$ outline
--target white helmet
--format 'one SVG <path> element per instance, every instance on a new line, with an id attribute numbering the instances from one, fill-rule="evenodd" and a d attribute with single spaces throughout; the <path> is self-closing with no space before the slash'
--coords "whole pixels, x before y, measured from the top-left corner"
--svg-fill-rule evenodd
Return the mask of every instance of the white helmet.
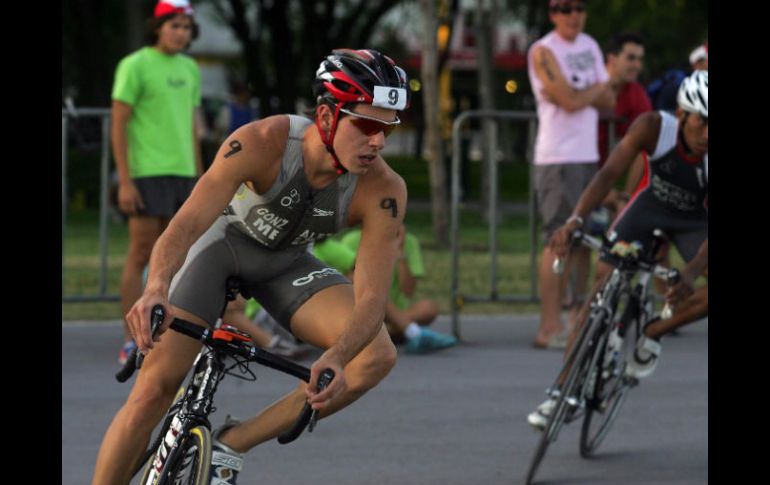
<path id="1" fill-rule="evenodd" d="M 677 101 L 679 106 L 686 111 L 700 114 L 704 117 L 708 118 L 708 70 L 697 70 L 683 80 L 678 91 Z"/>

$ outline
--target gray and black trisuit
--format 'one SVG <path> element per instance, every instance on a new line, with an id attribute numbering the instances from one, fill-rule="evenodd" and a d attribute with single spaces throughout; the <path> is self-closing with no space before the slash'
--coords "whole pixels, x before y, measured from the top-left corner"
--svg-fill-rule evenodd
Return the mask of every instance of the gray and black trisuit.
<path id="1" fill-rule="evenodd" d="M 313 124 L 309 119 L 289 114 L 290 127 L 279 175 L 270 189 L 261 196 L 242 184 L 224 212 L 190 249 L 184 264 L 172 281 L 169 300 L 171 304 L 198 316 L 210 324 L 214 324 L 224 304 L 226 279 L 231 276 L 239 277 L 245 292 L 257 299 L 273 317 L 288 329 L 290 320 L 295 311 L 316 292 L 333 285 L 351 283 L 345 276 L 321 262 L 309 252 L 309 243 L 327 238 L 345 227 L 350 203 L 358 178 L 347 172 L 322 189 L 313 189 L 306 179 L 302 154 L 302 141 L 305 130 Z"/>

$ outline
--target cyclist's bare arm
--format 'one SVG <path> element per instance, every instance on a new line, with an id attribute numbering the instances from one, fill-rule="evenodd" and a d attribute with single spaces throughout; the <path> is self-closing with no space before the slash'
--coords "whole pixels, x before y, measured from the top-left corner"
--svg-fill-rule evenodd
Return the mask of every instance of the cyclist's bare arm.
<path id="1" fill-rule="evenodd" d="M 675 305 L 683 301 L 694 293 L 694 284 L 696 279 L 700 276 L 706 273 L 708 266 L 708 238 L 707 238 L 701 245 L 696 255 L 685 267 L 680 273 L 680 280 L 668 290 L 665 296 L 667 304 Z"/>
<path id="2" fill-rule="evenodd" d="M 328 349 L 311 368 L 311 383 L 308 387 L 309 401 L 314 408 L 322 409 L 332 397 L 342 390 L 343 381 L 336 378 L 328 388 L 319 394 L 315 394 L 315 383 L 321 370 L 331 368 L 337 376 L 342 376 L 342 368 L 368 345 L 380 330 L 384 317 L 393 268 L 399 253 L 398 234 L 405 213 L 407 193 L 404 180 L 382 161 L 374 165 L 370 172 L 359 178 L 358 187 L 351 203 L 348 222 L 351 226 L 361 222 L 362 230 L 361 241 L 357 255 L 354 275 L 355 283 L 353 288 L 355 301 L 351 316 L 337 342 Z"/>
<path id="3" fill-rule="evenodd" d="M 569 112 L 577 111 L 588 106 L 592 106 L 604 110 L 613 110 L 615 103 L 615 95 L 609 83 L 598 83 L 581 90 L 577 90 L 569 85 L 560 68 L 551 50 L 544 46 L 540 46 L 534 49 L 533 55 L 535 66 L 535 73 L 543 84 L 543 91 L 554 103 Z"/>
<path id="4" fill-rule="evenodd" d="M 200 178 L 189 197 L 171 221 L 153 248 L 148 279 L 144 294 L 129 312 L 126 318 L 139 347 L 144 352 L 153 347 L 150 335 L 149 311 L 157 302 L 167 307 L 167 317 L 161 334 L 173 318 L 172 311 L 167 304 L 169 286 L 174 275 L 182 265 L 191 246 L 213 223 L 230 201 L 241 183 L 252 181 L 258 186 L 267 187 L 275 177 L 283 150 L 280 140 L 285 140 L 288 133 L 288 118 L 272 117 L 240 127 L 221 146 L 210 169 Z"/>
<path id="5" fill-rule="evenodd" d="M 656 112 L 648 112 L 638 117 L 633 123 L 626 134 L 611 152 L 604 166 L 599 170 L 581 196 L 573 213 L 574 215 L 584 219 L 597 207 L 601 204 L 618 179 L 629 170 L 636 156 L 643 150 L 653 154 L 660 128 L 660 115 Z M 566 256 L 569 236 L 580 225 L 577 220 L 572 219 L 555 233 L 550 244 L 557 256 L 562 257 Z"/>

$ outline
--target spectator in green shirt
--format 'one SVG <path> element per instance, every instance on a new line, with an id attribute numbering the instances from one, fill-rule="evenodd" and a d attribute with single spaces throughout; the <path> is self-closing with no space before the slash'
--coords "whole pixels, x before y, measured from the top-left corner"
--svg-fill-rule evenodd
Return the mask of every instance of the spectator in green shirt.
<path id="1" fill-rule="evenodd" d="M 111 137 L 119 182 L 118 203 L 120 210 L 128 217 L 129 247 L 121 280 L 121 302 L 123 314 L 127 313 L 142 293 L 142 273 L 149 260 L 155 242 L 170 220 L 188 196 L 202 170 L 199 144 L 195 124 L 195 110 L 200 104 L 200 72 L 195 61 L 182 53 L 198 35 L 198 28 L 193 18 L 193 10 L 186 0 L 158 1 L 153 16 L 147 23 L 146 46 L 123 58 L 117 66 L 112 92 Z M 118 360 L 124 362 L 134 345 L 128 330 L 124 325 L 124 345 Z"/>

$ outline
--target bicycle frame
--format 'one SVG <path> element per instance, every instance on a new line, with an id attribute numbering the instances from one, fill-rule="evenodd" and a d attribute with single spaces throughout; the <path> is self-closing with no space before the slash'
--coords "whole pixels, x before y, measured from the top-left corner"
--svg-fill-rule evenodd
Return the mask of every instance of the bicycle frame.
<path id="1" fill-rule="evenodd" d="M 201 460 L 210 460 L 210 434 L 211 426 L 208 417 L 213 410 L 213 397 L 222 379 L 232 368 L 252 362 L 283 372 L 309 382 L 310 376 L 309 369 L 254 346 L 249 336 L 232 327 L 223 324 L 222 319 L 228 301 L 233 301 L 239 290 L 239 280 L 230 278 L 227 282 L 226 301 L 214 328 L 205 328 L 177 318 L 171 323 L 170 328 L 205 344 L 192 365 L 193 373 L 184 392 L 171 406 L 161 427 L 161 431 L 138 465 L 134 475 L 154 456 L 142 480 L 142 484 L 167 483 L 166 479 L 173 480 L 177 478 L 179 460 L 185 457 L 180 455 L 194 435 L 198 439 L 197 443 L 207 443 L 196 449 L 194 456 Z M 286 444 L 295 440 L 307 428 L 312 432 L 319 415 L 306 403 L 292 427 L 277 437 L 279 443 Z M 126 364 L 116 375 L 118 382 L 125 382 L 142 364 L 144 356 L 135 348 Z M 154 337 L 165 317 L 163 306 L 157 305 L 151 310 L 151 332 Z M 317 388 L 322 391 L 335 377 L 332 369 L 324 369 L 318 379 Z M 208 465 L 194 472 L 196 483 L 208 478 Z M 236 358 L 236 364 L 228 369 L 225 363 L 227 357 Z M 253 373 L 246 367 L 244 373 L 248 373 L 256 379 Z M 182 462 L 182 470 L 188 465 Z"/>
<path id="2" fill-rule="evenodd" d="M 173 404 L 169 410 L 168 418 L 172 418 L 165 435 L 159 434 L 155 444 L 149 450 L 156 450 L 153 464 L 145 483 L 153 483 L 181 458 L 178 454 L 183 442 L 178 437 L 187 435 L 195 426 L 202 425 L 211 430 L 211 425 L 208 419 L 213 407 L 213 397 L 224 374 L 225 367 L 222 355 L 211 349 L 204 347 L 197 356 L 193 366 L 194 371 L 190 379 L 187 388 L 179 401 Z M 148 457 L 141 461 L 140 469 L 146 462 Z M 167 427 L 165 422 L 162 430 Z"/>

